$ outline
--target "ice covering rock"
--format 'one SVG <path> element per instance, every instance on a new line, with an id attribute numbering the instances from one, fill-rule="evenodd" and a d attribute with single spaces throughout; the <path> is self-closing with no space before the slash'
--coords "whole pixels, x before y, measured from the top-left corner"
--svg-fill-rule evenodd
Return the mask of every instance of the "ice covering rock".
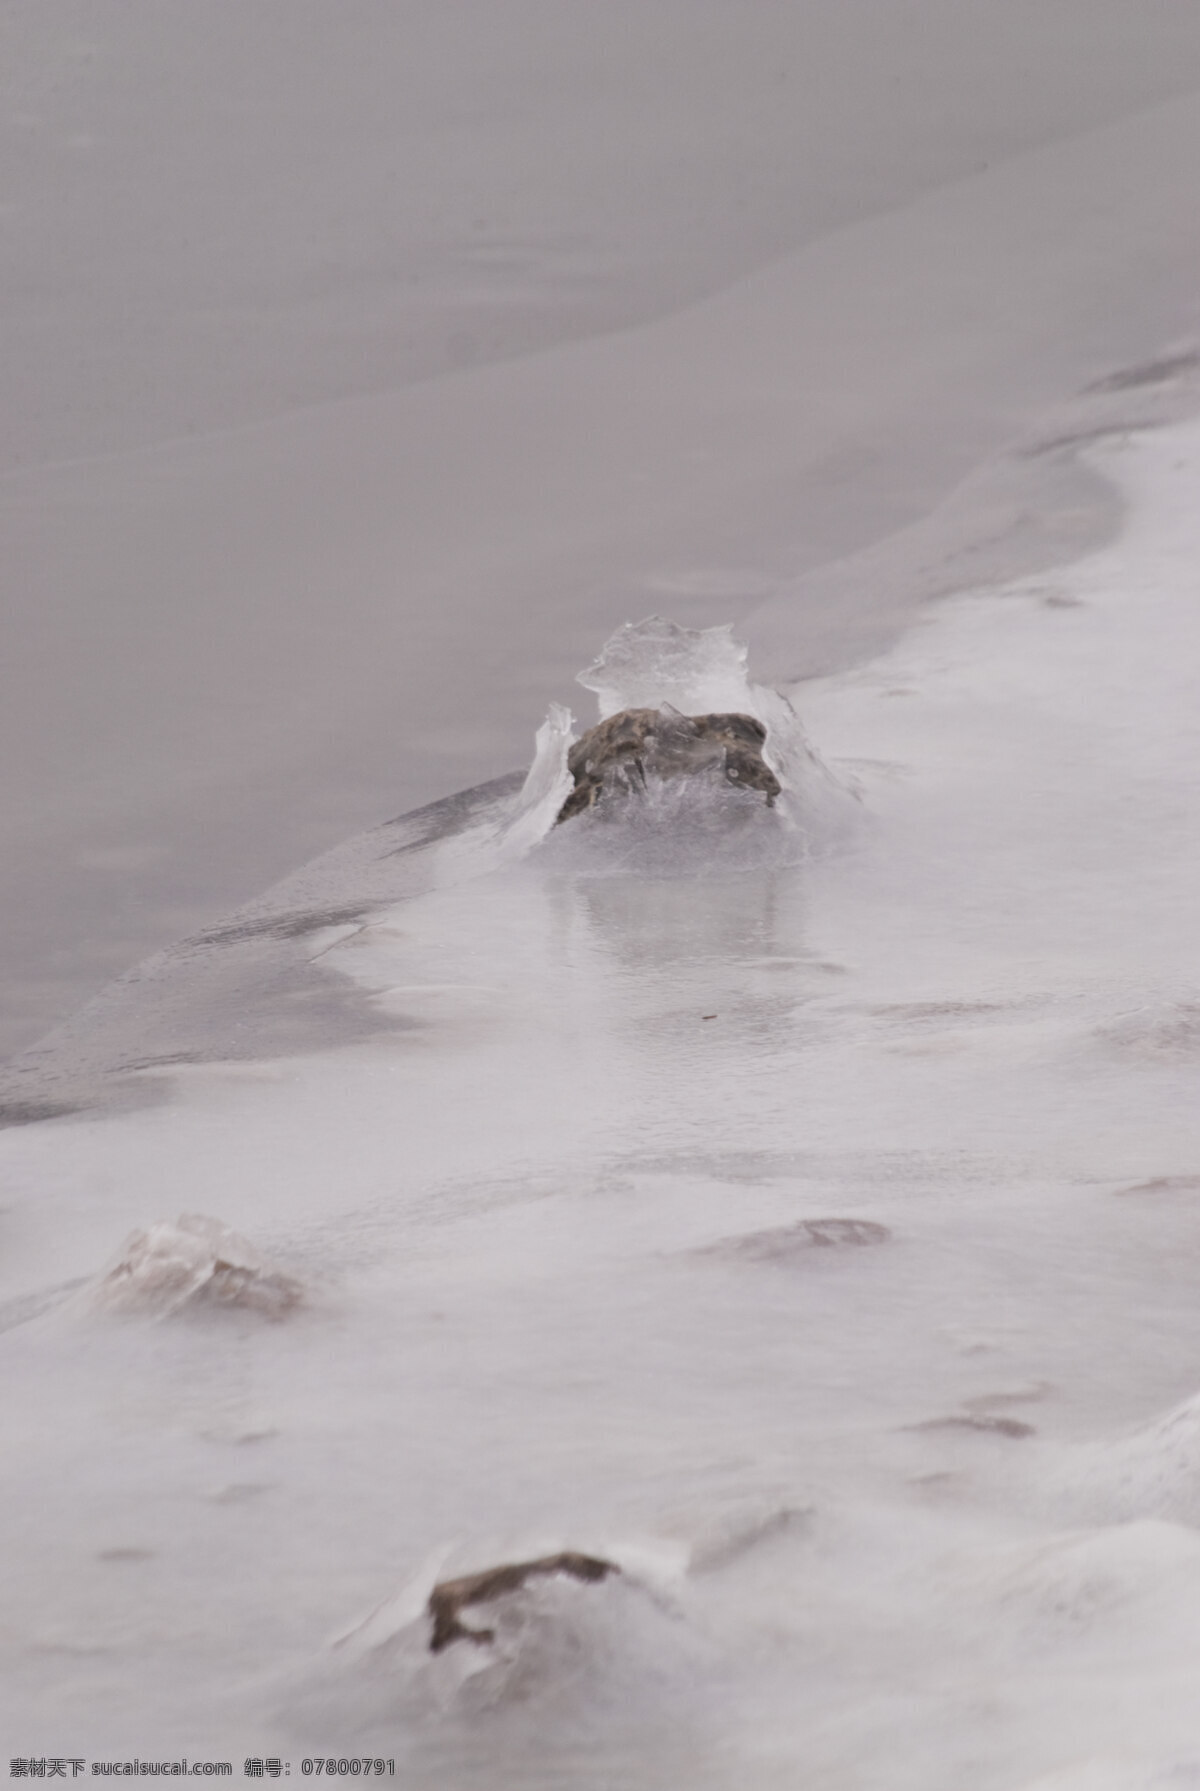
<path id="1" fill-rule="evenodd" d="M 747 647 L 735 641 L 729 624 L 694 631 L 657 615 L 636 623 L 626 623 L 613 634 L 594 663 L 578 676 L 577 682 L 597 695 L 602 721 L 624 709 L 669 707 L 685 713 L 738 710 L 748 707 Z"/>
<path id="2" fill-rule="evenodd" d="M 249 1242 L 212 1217 L 185 1213 L 173 1224 L 163 1222 L 130 1234 L 116 1260 L 83 1297 L 91 1309 L 120 1314 L 139 1314 L 159 1318 L 206 1307 L 235 1307 L 278 1319 L 299 1302 L 302 1287 L 294 1278 L 265 1266 Z"/>
<path id="3" fill-rule="evenodd" d="M 570 1766 L 595 1746 L 637 1747 L 666 1723 L 685 1722 L 703 1677 L 716 1665 L 717 1653 L 670 1589 L 660 1587 L 654 1551 L 625 1546 L 598 1554 L 556 1549 L 540 1554 L 517 1543 L 510 1552 L 500 1544 L 494 1566 L 444 1572 L 450 1550 L 436 1550 L 407 1585 L 334 1642 L 293 1683 L 287 1696 L 292 1727 L 305 1737 L 349 1732 L 376 1754 L 399 1742 L 405 1748 L 412 1783 L 491 1786 L 497 1761 L 511 1766 L 511 1755 L 489 1750 L 517 1746 L 521 1764 L 505 1785 L 574 1783 Z M 447 1755 L 467 1744 L 478 1763 L 478 1776 L 455 1755 L 450 1779 L 441 1768 Z M 686 1552 L 675 1548 L 676 1575 L 686 1566 Z M 641 1783 L 623 1772 L 615 1783 Z"/>
<path id="4" fill-rule="evenodd" d="M 749 679 L 746 646 L 735 640 L 729 624 L 696 631 L 656 615 L 620 627 L 577 681 L 597 695 L 600 726 L 571 748 L 577 763 L 589 756 L 594 744 L 605 739 L 604 724 L 617 723 L 616 748 L 626 727 L 638 728 L 637 714 L 654 714 L 657 739 L 651 769 L 668 778 L 699 767 L 707 752 L 712 766 L 739 774 L 724 781 L 761 791 L 772 802 L 782 794 L 779 806 L 790 822 L 821 836 L 842 830 L 858 801 L 854 793 L 833 776 L 810 746 L 793 706 L 781 692 Z M 674 729 L 667 729 L 662 717 L 673 717 Z M 559 819 L 577 811 L 569 806 Z M 578 799 L 590 807 L 590 795 Z"/>
<path id="5" fill-rule="evenodd" d="M 702 1247 L 700 1254 L 758 1262 L 787 1262 L 801 1254 L 813 1250 L 854 1248 L 886 1242 L 892 1235 L 888 1227 L 871 1220 L 835 1217 L 802 1220 L 789 1225 L 723 1239 L 714 1244 Z"/>

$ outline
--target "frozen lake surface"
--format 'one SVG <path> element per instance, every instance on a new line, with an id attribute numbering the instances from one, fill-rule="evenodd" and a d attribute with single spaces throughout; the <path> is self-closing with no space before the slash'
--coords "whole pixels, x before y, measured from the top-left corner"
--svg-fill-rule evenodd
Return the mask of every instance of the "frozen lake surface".
<path id="1" fill-rule="evenodd" d="M 772 684 L 851 664 L 891 642 L 927 594 L 1081 553 L 1108 525 L 1095 484 L 1009 455 L 1063 398 L 1195 331 L 1200 239 L 1192 225 L 1200 150 L 1200 14 L 1193 0 L 348 0 L 12 1 L 0 19 L 0 541 L 5 613 L 0 713 L 0 1054 L 23 1048 L 113 977 L 357 830 L 523 763 L 531 724 L 615 626 L 660 608 L 697 627 L 733 621 Z M 950 502 L 956 518 L 898 562 L 880 546 Z M 872 549 L 884 557 L 845 577 L 845 558 Z"/>
<path id="2" fill-rule="evenodd" d="M 684 661 L 618 637 L 601 698 L 758 709 L 789 790 L 776 811 L 730 791 L 549 827 L 565 787 L 566 716 L 552 713 L 523 791 L 511 780 L 312 866 L 225 929 L 156 962 L 29 1061 L 29 1098 L 110 1106 L 0 1133 L 3 1215 L 4 1677 L 23 1719 L 9 1751 L 210 1757 L 378 1754 L 412 1786 L 852 1787 L 862 1791 L 1135 1791 L 1200 1782 L 1195 1656 L 1200 1638 L 1200 1312 L 1197 1307 L 1200 784 L 1200 425 L 1100 436 L 1085 457 L 1126 506 L 1117 538 L 1075 564 L 951 597 L 883 655 L 791 690 L 813 758 L 777 695 L 747 683 L 727 632 L 671 636 Z M 619 1568 L 596 1585 L 548 1575 L 493 1607 L 494 1639 L 430 1652 L 425 1600 L 435 1580 L 568 1548 Z M 105 1280 L 128 1235 L 187 1213 L 233 1228 L 155 1232 Z"/>

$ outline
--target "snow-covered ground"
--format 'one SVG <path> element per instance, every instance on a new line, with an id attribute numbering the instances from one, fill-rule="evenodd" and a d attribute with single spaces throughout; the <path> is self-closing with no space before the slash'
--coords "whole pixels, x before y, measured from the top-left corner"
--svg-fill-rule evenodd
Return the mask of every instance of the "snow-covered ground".
<path id="1" fill-rule="evenodd" d="M 1085 458 L 1124 498 L 1120 534 L 1076 563 L 931 605 L 897 647 L 792 691 L 814 760 L 770 693 L 746 687 L 726 634 L 696 636 L 703 690 L 767 713 L 792 791 L 776 812 L 736 794 L 546 831 L 561 789 L 562 716 L 551 716 L 525 793 L 500 792 L 409 853 L 413 894 L 390 905 L 312 874 L 329 923 L 289 941 L 388 1026 L 333 1050 L 274 1056 L 213 1049 L 131 1072 L 158 1103 L 3 1132 L 4 1669 L 9 1753 L 200 1757 L 378 1755 L 412 1786 L 854 1787 L 856 1791 L 1141 1791 L 1199 1781 L 1200 1315 L 1197 1305 L 1200 797 L 1200 424 L 1102 436 Z M 503 1607 L 494 1641 L 429 1653 L 424 1600 L 434 1579 L 568 1548 L 619 1566 L 601 1585 L 543 1578 Z M 155 1231 L 112 1269 L 126 1236 L 193 1212 L 235 1230 Z M 610 652 L 609 704 L 632 689 Z M 660 693 L 687 709 L 686 676 Z"/>

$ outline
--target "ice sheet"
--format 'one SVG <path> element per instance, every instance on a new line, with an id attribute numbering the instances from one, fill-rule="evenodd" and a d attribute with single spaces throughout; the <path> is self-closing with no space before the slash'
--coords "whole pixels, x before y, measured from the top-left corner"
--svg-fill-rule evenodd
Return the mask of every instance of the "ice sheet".
<path id="1" fill-rule="evenodd" d="M 389 388 L 660 316 L 817 236 L 1043 143 L 1058 142 L 1184 92 L 1200 81 L 1200 34 L 1188 0 L 1061 0 L 1051 18 L 1036 0 L 919 0 L 828 9 L 714 0 L 556 0 L 436 0 L 258 1 L 252 17 L 237 0 L 159 0 L 153 9 L 65 0 L 6 9 L 0 76 L 5 155 L 3 299 L 10 347 L 0 374 L 0 465 L 5 471 L 244 425 L 306 405 Z"/>
<path id="2" fill-rule="evenodd" d="M 1192 173 L 1200 157 L 1200 13 L 1183 0 L 893 0 L 826 6 L 703 0 L 354 2 L 349 12 L 297 0 L 221 1 L 95 6 L 12 6 L 4 18 L 3 306 L 9 332 L 0 406 L 0 540 L 7 612 L 0 699 L 0 1051 L 28 1043 L 113 976 L 356 830 L 522 763 L 530 716 L 567 697 L 571 674 L 620 621 L 661 607 L 697 625 L 737 620 L 766 682 L 855 662 L 890 640 L 925 593 L 1082 551 L 1108 524 L 1093 483 L 1021 452 L 1065 395 L 1189 343 L 1200 285 Z M 948 501 L 956 514 L 895 561 L 880 544 Z M 1151 415 L 1165 383 L 1132 381 L 1108 398 L 1123 420 Z"/>
<path id="3" fill-rule="evenodd" d="M 597 817 L 503 844 L 554 780 L 428 847 L 432 875 L 409 895 L 307 939 L 393 1029 L 321 1055 L 157 1068 L 170 1097 L 149 1111 L 32 1125 L 3 1135 L 3 1529 L 17 1544 L 7 1563 L 2 1665 L 23 1720 L 10 1753 L 47 1750 L 70 1710 L 73 1748 L 118 1758 L 137 1744 L 208 1757 L 372 1753 L 416 1786 L 850 1786 L 882 1791 L 1143 1791 L 1200 1775 L 1196 1695 L 1200 1326 L 1195 1296 L 1200 966 L 1197 955 L 1199 424 L 1111 439 L 1088 454 L 1128 504 L 1120 540 L 1072 567 L 944 602 L 894 651 L 790 694 L 844 801 L 847 826 L 804 839 L 762 806 L 661 814 L 648 869 L 645 824 Z M 211 1214 L 305 1292 L 280 1319 L 235 1306 L 168 1318 L 88 1314 L 81 1296 L 127 1235 L 185 1212 Z M 606 1557 L 622 1571 L 599 1587 L 548 1578 L 503 1609 L 494 1644 L 428 1653 L 423 1601 L 435 1579 L 568 1548 Z"/>

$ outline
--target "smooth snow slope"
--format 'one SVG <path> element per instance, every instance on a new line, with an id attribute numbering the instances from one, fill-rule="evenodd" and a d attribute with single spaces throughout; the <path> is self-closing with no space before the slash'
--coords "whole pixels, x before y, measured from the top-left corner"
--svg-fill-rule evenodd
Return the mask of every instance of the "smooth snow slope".
<path id="1" fill-rule="evenodd" d="M 0 416 L 0 539 L 6 624 L 0 667 L 0 989 L 7 1046 L 28 1042 L 113 974 L 355 829 L 519 763 L 530 725 L 594 643 L 631 610 L 686 605 L 698 622 L 741 617 L 764 677 L 847 663 L 890 636 L 911 602 L 906 584 L 798 590 L 796 579 L 917 519 L 1071 389 L 1143 358 L 1195 322 L 1200 19 L 1192 0 L 859 0 L 833 6 L 723 0 L 478 0 L 111 2 L 16 0 L 0 18 L 3 115 Z M 993 498 L 969 497 L 1003 571 L 1047 545 L 1011 539 L 1029 498 L 1004 475 Z M 1098 527 L 1087 493 L 1071 499 L 1073 543 Z"/>
<path id="2" fill-rule="evenodd" d="M 143 1070 L 170 1098 L 151 1109 L 4 1133 L 3 1529 L 13 1540 L 3 1599 L 10 1755 L 63 1747 L 98 1757 L 265 1755 L 378 1754 L 411 1786 L 855 1787 L 855 1791 L 1149 1791 L 1200 1775 L 1196 1689 L 1200 1343 L 1195 1292 L 1198 827 L 1198 424 L 1111 437 L 1088 454 L 1129 505 L 1119 540 L 1066 569 L 954 597 L 882 657 L 797 692 L 826 773 L 794 746 L 791 807 L 672 804 L 657 830 L 619 819 L 538 835 L 553 812 L 563 717 L 551 716 L 529 784 L 432 846 L 425 892 L 309 937 L 329 973 L 368 994 L 393 1031 L 321 1055 Z M 163 1318 L 163 1271 L 134 1256 L 145 1312 L 115 1312 L 95 1279 L 129 1230 L 192 1211 L 236 1228 L 233 1262 L 305 1284 L 305 1301 L 272 1323 L 247 1302 Z M 564 1547 L 607 1554 L 623 1571 L 600 1587 L 549 1580 L 515 1602 L 492 1645 L 429 1655 L 422 1601 L 436 1576 Z M 196 1229 L 184 1232 L 176 1287 L 197 1270 Z"/>

